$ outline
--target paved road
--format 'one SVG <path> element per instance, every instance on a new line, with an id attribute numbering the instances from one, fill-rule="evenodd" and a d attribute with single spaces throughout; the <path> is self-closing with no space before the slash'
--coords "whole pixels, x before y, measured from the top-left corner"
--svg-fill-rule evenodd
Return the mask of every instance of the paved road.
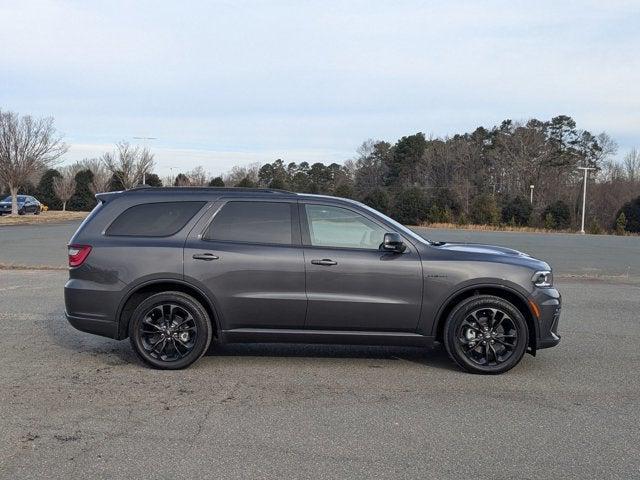
<path id="1" fill-rule="evenodd" d="M 418 228 L 419 233 L 434 240 L 495 244 L 513 248 L 529 253 L 550 263 L 558 275 L 576 275 L 592 277 L 611 276 L 629 277 L 631 281 L 640 281 L 640 237 L 627 237 L 561 234 L 532 234 L 513 232 L 485 232 L 458 230 L 437 230 L 425 228 Z M 62 224 L 53 224 L 34 226 L 22 226 L 0 227 L 0 242 L 11 245 L 10 249 L 0 248 L 0 264 L 53 265 L 61 267 L 67 265 L 66 245 L 79 224 L 78 222 Z"/>
<path id="2" fill-rule="evenodd" d="M 0 351 L 2 355 L 0 382 L 0 478 L 279 478 L 498 478 L 502 479 L 573 478 L 640 478 L 640 325 L 637 312 L 640 287 L 630 284 L 566 280 L 560 286 L 565 299 L 561 346 L 540 352 L 536 358 L 527 355 L 519 366 L 503 376 L 488 377 L 465 374 L 454 368 L 442 352 L 407 348 L 254 345 L 216 348 L 189 370 L 177 372 L 155 371 L 138 366 L 127 342 L 118 342 L 77 332 L 64 321 L 61 292 L 66 271 L 0 271 Z"/>

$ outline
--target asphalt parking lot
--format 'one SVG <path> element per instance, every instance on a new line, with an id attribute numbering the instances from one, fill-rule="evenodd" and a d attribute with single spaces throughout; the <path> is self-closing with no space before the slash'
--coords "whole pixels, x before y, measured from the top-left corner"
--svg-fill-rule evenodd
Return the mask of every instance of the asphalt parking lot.
<path id="1" fill-rule="evenodd" d="M 432 238 L 497 243 L 524 250 L 549 260 L 556 269 L 564 299 L 560 346 L 525 357 L 520 365 L 507 374 L 494 377 L 474 376 L 457 371 L 442 351 L 407 348 L 285 345 L 216 345 L 193 368 L 178 372 L 155 371 L 139 366 L 127 343 L 80 333 L 65 323 L 62 295 L 65 270 L 0 270 L 0 349 L 3 353 L 0 381 L 0 478 L 80 477 L 85 478 L 469 478 L 640 478 L 640 331 L 639 238 L 561 236 L 437 231 L 425 233 Z M 0 264 L 61 266 L 65 263 L 65 244 L 76 225 L 0 228 Z"/>

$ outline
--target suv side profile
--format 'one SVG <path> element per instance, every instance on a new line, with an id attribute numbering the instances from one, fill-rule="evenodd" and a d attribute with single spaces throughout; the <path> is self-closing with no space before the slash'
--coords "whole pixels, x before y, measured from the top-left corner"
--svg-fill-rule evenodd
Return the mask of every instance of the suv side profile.
<path id="1" fill-rule="evenodd" d="M 98 204 L 69 241 L 69 279 L 65 286 L 66 317 L 79 330 L 120 340 L 129 338 L 134 351 L 149 366 L 165 369 L 185 368 L 205 354 L 214 336 L 221 342 L 291 342 L 431 346 L 440 342 L 460 368 L 473 373 L 498 374 L 513 368 L 527 351 L 535 356 L 537 350 L 556 345 L 561 302 L 548 264 L 512 249 L 485 245 L 430 242 L 388 217 L 358 202 L 339 198 L 264 189 L 170 187 L 164 188 L 141 187 L 130 191 L 97 194 Z"/>

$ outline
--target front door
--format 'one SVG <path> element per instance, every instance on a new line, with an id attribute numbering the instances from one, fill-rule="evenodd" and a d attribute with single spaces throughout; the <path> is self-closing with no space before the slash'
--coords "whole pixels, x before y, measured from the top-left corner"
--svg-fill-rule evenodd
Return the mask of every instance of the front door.
<path id="1" fill-rule="evenodd" d="M 186 279 L 200 285 L 215 302 L 222 330 L 230 330 L 240 328 L 303 328 L 305 319 L 306 305 L 304 262 L 300 236 L 297 206 L 295 202 L 252 200 L 241 201 L 231 200 L 214 205 L 215 213 L 203 218 L 190 234 L 184 249 L 184 273 Z"/>
<path id="2" fill-rule="evenodd" d="M 349 208 L 308 202 L 300 205 L 305 251 L 306 276 L 308 304 L 306 325 L 308 329 L 360 330 L 369 331 L 416 331 L 421 308 L 423 281 L 421 261 L 414 247 L 405 239 L 407 250 L 403 253 L 384 252 L 379 249 L 385 233 L 390 229 L 368 215 Z"/>

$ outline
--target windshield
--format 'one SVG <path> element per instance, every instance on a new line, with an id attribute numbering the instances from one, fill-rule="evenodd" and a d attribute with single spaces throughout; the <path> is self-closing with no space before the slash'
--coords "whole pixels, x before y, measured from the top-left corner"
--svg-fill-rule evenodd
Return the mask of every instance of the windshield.
<path id="1" fill-rule="evenodd" d="M 410 237 L 417 241 L 424 243 L 432 243 L 432 241 L 421 236 L 393 219 L 374 209 L 364 204 L 359 204 L 364 208 L 381 217 L 400 231 Z"/>
<path id="2" fill-rule="evenodd" d="M 20 195 L 18 196 L 17 197 L 17 202 L 20 203 L 24 203 L 26 200 L 26 196 Z M 12 198 L 13 197 L 9 196 L 5 198 L 4 198 L 3 202 L 12 202 Z"/>

